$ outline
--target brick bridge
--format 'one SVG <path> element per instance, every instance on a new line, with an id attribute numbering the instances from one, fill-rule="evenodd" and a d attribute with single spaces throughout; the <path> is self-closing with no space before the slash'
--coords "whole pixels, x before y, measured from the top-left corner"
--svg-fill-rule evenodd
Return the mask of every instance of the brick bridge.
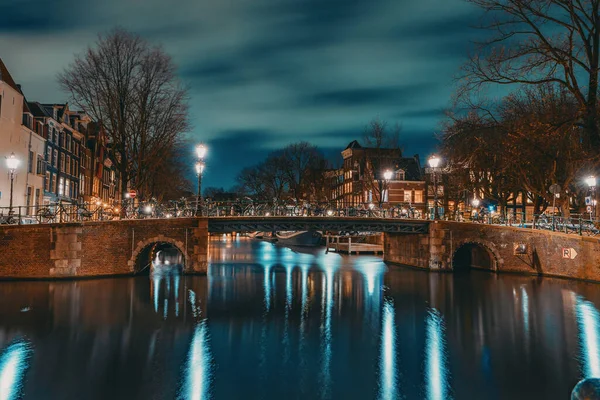
<path id="1" fill-rule="evenodd" d="M 207 273 L 209 233 L 314 229 L 323 230 L 376 231 L 384 233 L 384 261 L 435 271 L 450 271 L 464 267 L 487 269 L 492 271 L 559 276 L 600 281 L 600 239 L 538 230 L 480 224 L 416 220 L 322 217 L 217 217 L 213 218 L 191 218 L 132 220 L 39 225 L 0 226 L 0 278 L 51 278 L 129 275 L 137 273 L 149 264 L 151 251 L 159 245 L 177 248 L 182 255 L 185 273 Z M 563 249 L 569 249 L 570 255 L 578 254 L 573 258 L 563 258 Z"/>

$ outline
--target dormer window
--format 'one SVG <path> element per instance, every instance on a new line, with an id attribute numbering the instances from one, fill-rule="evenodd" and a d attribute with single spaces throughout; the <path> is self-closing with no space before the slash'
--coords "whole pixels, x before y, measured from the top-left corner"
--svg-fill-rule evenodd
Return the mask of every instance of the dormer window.
<path id="1" fill-rule="evenodd" d="M 405 171 L 401 169 L 395 172 L 395 180 L 401 180 L 401 181 L 405 180 Z"/>

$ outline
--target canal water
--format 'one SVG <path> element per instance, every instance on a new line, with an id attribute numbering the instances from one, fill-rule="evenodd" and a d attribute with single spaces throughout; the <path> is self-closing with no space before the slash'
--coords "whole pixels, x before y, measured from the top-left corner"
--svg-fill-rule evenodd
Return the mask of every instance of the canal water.
<path id="1" fill-rule="evenodd" d="M 144 277 L 52 282 L 0 282 L 0 399 L 403 399 L 567 399 L 573 386 L 583 377 L 600 377 L 600 286 L 583 282 L 475 272 L 459 275 L 430 273 L 387 265 L 374 256 L 347 256 L 307 250 L 295 251 L 264 242 L 243 239 L 212 241 L 210 274 L 204 277 L 188 276 Z"/>

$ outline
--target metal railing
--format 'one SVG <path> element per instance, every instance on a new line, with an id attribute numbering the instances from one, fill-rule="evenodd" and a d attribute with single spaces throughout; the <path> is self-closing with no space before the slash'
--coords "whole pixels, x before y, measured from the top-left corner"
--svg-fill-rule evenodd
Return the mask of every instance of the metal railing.
<path id="1" fill-rule="evenodd" d="M 109 205 L 102 203 L 72 203 L 60 202 L 36 206 L 13 206 L 12 211 L 7 207 L 0 207 L 0 224 L 39 224 L 139 219 L 164 219 L 200 216 L 209 217 L 350 217 L 406 219 L 417 219 L 424 220 L 431 219 L 431 213 L 426 214 L 409 204 L 402 204 L 389 207 L 380 207 L 370 204 L 353 207 L 336 207 L 328 204 L 288 203 L 245 201 L 216 202 L 204 201 L 196 208 L 196 200 L 180 199 L 182 200 L 160 203 L 154 200 L 137 202 L 125 200 L 119 204 Z M 504 215 L 497 213 L 458 213 L 453 215 L 443 215 L 440 219 L 462 222 L 519 227 L 540 230 L 548 230 L 579 235 L 600 236 L 600 220 L 593 218 L 588 214 L 576 214 L 567 218 L 563 216 L 542 214 L 527 218 L 524 213 L 508 213 Z"/>

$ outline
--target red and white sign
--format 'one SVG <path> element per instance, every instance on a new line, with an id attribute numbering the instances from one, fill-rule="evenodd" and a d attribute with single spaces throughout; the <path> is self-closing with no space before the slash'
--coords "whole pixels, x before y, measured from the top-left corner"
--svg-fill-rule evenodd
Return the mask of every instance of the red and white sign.
<path id="1" fill-rule="evenodd" d="M 130 198 L 135 198 L 137 194 L 135 190 L 130 190 L 128 194 Z"/>
<path id="2" fill-rule="evenodd" d="M 575 258 L 578 254 L 574 248 L 562 248 L 562 258 L 567 259 L 575 259 Z"/>

